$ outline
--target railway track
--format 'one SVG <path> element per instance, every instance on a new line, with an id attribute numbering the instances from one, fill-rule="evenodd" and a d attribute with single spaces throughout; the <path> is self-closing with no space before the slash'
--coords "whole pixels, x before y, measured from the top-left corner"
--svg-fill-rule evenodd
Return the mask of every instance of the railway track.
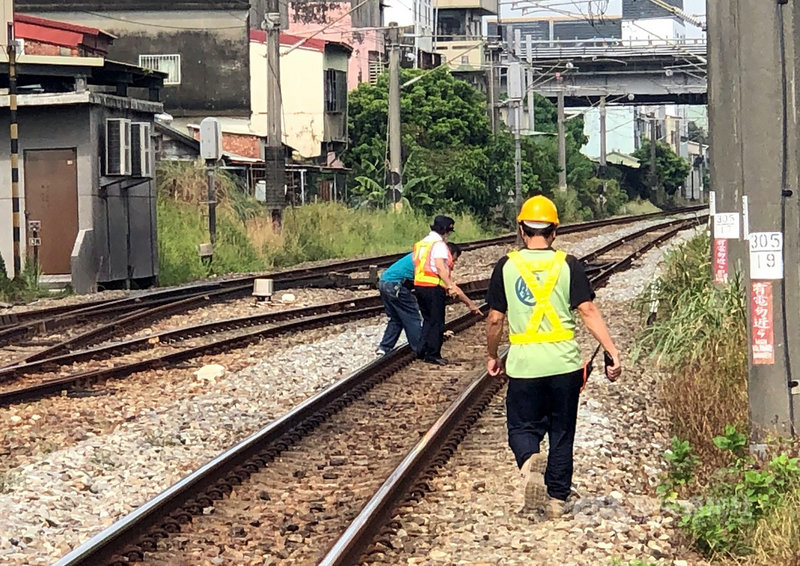
<path id="1" fill-rule="evenodd" d="M 384 310 L 380 298 L 374 296 L 365 298 L 224 320 L 152 334 L 88 349 L 66 353 L 59 347 L 51 357 L 34 359 L 17 365 L 0 368 L 0 406 L 32 401 L 65 391 L 78 396 L 86 394 L 86 386 L 110 379 L 124 378 L 141 371 L 166 367 L 196 357 L 246 346 L 255 342 L 282 334 L 379 315 Z M 580 259 L 585 262 L 591 262 L 652 233 L 687 225 L 695 220 L 676 219 L 640 230 L 592 252 Z M 461 285 L 465 292 L 474 298 L 482 296 L 488 286 L 488 280 L 480 280 Z M 606 261 L 588 268 L 589 275 L 602 274 L 615 268 L 615 261 Z M 114 359 L 113 363 L 100 363 L 100 368 L 94 367 L 76 371 L 75 364 L 96 364 Z"/>
<path id="2" fill-rule="evenodd" d="M 0 320 L 0 346 L 28 341 L 32 347 L 36 347 L 35 337 L 76 326 L 97 325 L 51 345 L 47 340 L 42 350 L 25 356 L 13 363 L 33 361 L 92 344 L 98 339 L 106 340 L 145 325 L 152 320 L 215 302 L 248 295 L 256 277 L 273 278 L 276 290 L 309 286 L 335 286 L 331 273 L 344 275 L 367 270 L 372 266 L 385 267 L 405 255 L 401 253 L 349 260 L 334 264 L 290 270 L 269 274 L 240 276 L 220 281 L 200 283 L 176 288 L 155 291 L 115 300 L 102 300 L 80 305 L 52 307 L 3 316 Z M 703 210 L 702 205 L 677 210 L 564 225 L 559 229 L 562 235 L 606 226 L 622 225 L 649 219 Z M 507 245 L 514 241 L 514 234 L 461 244 L 465 251 L 496 245 Z M 111 319 L 109 323 L 102 322 Z"/>
<path id="3" fill-rule="evenodd" d="M 448 343 L 447 352 L 457 352 L 445 370 L 415 363 L 407 346 L 397 350 L 312 397 L 281 418 L 223 454 L 60 560 L 58 566 L 121 564 L 144 559 L 151 564 L 195 564 L 214 555 L 224 563 L 273 563 L 284 560 L 300 564 L 355 564 L 385 526 L 386 519 L 411 490 L 411 498 L 423 496 L 419 475 L 429 474 L 430 465 L 445 461 L 457 441 L 502 383 L 483 374 L 476 380 L 476 368 L 484 365 L 483 349 L 474 346 L 482 341 L 482 329 L 473 326 L 481 317 L 469 314 L 447 324 L 455 334 Z M 598 286 L 612 274 L 629 266 L 638 256 L 696 222 L 685 221 L 661 230 L 631 253 L 613 260 L 613 264 L 599 269 L 591 279 Z"/>

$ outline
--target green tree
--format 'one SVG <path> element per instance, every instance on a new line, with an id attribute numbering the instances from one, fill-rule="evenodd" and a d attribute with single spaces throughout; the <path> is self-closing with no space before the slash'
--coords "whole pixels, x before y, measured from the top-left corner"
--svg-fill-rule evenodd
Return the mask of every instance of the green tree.
<path id="1" fill-rule="evenodd" d="M 688 124 L 688 140 L 696 142 L 703 144 L 708 145 L 709 141 L 708 137 L 708 133 L 705 129 L 700 126 L 699 127 L 695 121 L 689 121 Z"/>
<path id="2" fill-rule="evenodd" d="M 679 188 L 684 184 L 691 169 L 689 162 L 676 154 L 669 145 L 662 142 L 656 142 L 656 173 L 659 183 L 664 189 L 667 195 L 674 195 Z M 633 157 L 638 159 L 643 169 L 649 170 L 650 156 L 650 140 L 645 139 L 641 147 L 633 153 Z M 639 182 L 647 183 L 647 177 L 643 174 Z M 648 194 L 646 188 L 641 194 Z"/>
<path id="3" fill-rule="evenodd" d="M 439 210 L 467 211 L 487 219 L 499 216 L 510 195 L 514 194 L 514 143 L 512 135 L 504 128 L 496 134 L 491 132 L 484 95 L 466 82 L 456 79 L 445 68 L 435 72 L 401 71 L 401 84 L 421 75 L 416 82 L 401 91 L 401 114 L 405 197 L 411 206 L 429 213 Z M 345 163 L 353 169 L 356 185 L 351 192 L 356 204 L 380 205 L 386 201 L 388 76 L 384 73 L 375 85 L 363 84 L 350 94 L 349 105 L 350 148 L 344 156 Z M 524 197 L 540 193 L 552 197 L 558 184 L 558 160 L 557 141 L 554 134 L 522 138 L 522 188 Z M 581 220 L 596 213 L 597 188 L 588 182 L 595 176 L 594 164 L 579 152 L 585 142 L 582 117 L 567 121 L 568 183 L 578 192 L 576 213 Z M 536 125 L 539 132 L 555 133 L 557 112 L 554 104 L 536 95 Z"/>

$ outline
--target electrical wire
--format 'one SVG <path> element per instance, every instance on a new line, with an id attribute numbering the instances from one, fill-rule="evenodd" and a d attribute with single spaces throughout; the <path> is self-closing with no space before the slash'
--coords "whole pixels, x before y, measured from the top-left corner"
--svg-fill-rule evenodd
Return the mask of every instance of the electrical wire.
<path id="1" fill-rule="evenodd" d="M 779 36 L 779 49 L 781 80 L 782 124 L 782 130 L 780 186 L 781 205 L 780 224 L 781 232 L 785 240 L 786 228 L 786 201 L 791 192 L 787 190 L 788 172 L 788 98 L 787 67 L 785 37 L 786 32 L 784 22 L 782 3 L 777 0 L 776 5 Z M 784 278 L 780 284 L 781 294 L 782 329 L 784 341 L 783 351 L 787 377 L 787 386 L 791 387 L 793 381 L 791 360 L 788 343 L 789 339 L 786 304 L 786 282 Z M 790 391 L 789 415 L 792 431 L 794 435 L 794 409 Z M 786 264 L 786 246 L 785 241 L 782 250 L 782 260 L 784 267 Z"/>

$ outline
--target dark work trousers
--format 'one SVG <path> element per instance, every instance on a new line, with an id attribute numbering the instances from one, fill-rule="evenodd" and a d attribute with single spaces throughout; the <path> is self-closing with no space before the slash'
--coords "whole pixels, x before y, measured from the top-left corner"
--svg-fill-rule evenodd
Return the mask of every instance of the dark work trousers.
<path id="1" fill-rule="evenodd" d="M 546 433 L 549 439 L 549 451 L 545 476 L 548 494 L 552 497 L 561 500 L 566 500 L 570 493 L 573 471 L 573 446 L 575 434 L 580 390 L 583 380 L 583 369 L 572 373 L 538 378 L 509 378 L 506 402 L 509 443 L 519 468 L 532 454 L 540 452 L 540 444 Z"/>
<path id="2" fill-rule="evenodd" d="M 440 286 L 423 286 L 415 285 L 415 292 L 423 319 L 421 342 L 418 358 L 440 358 L 445 323 L 446 290 Z"/>
<path id="3" fill-rule="evenodd" d="M 379 348 L 385 352 L 391 351 L 399 339 L 401 332 L 405 331 L 406 337 L 411 348 L 415 352 L 419 351 L 421 336 L 421 320 L 418 305 L 413 293 L 401 283 L 380 281 L 379 290 L 389 322 L 383 336 Z"/>

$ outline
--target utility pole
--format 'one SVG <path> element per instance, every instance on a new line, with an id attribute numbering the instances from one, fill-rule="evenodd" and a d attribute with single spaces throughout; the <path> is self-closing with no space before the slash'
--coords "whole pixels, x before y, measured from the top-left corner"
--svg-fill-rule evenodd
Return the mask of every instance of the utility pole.
<path id="1" fill-rule="evenodd" d="M 600 120 L 600 161 L 601 173 L 604 177 L 607 164 L 607 142 L 606 138 L 607 132 L 607 126 L 606 119 L 607 115 L 606 102 L 606 97 L 602 96 L 600 100 L 599 110 Z"/>
<path id="2" fill-rule="evenodd" d="M 285 201 L 285 184 L 286 180 L 285 157 L 282 140 L 282 107 L 280 77 L 280 0 L 267 0 L 267 10 L 264 23 L 266 34 L 267 60 L 267 110 L 268 128 L 267 143 L 265 149 L 266 183 L 266 205 L 269 210 L 275 231 L 281 231 Z"/>
<path id="3" fill-rule="evenodd" d="M 797 306 L 800 302 L 800 276 L 796 267 L 800 261 L 800 244 L 795 236 L 800 229 L 799 189 L 800 185 L 800 164 L 795 149 L 800 141 L 800 121 L 794 111 L 796 100 L 792 87 L 800 77 L 799 40 L 796 31 L 800 5 L 776 0 L 771 3 L 731 2 L 727 0 L 708 0 L 709 112 L 712 155 L 711 170 L 717 213 L 740 213 L 746 223 L 741 231 L 749 234 L 749 240 L 729 239 L 731 254 L 725 260 L 725 267 L 737 268 L 737 259 L 741 257 L 746 277 L 749 378 L 748 382 L 751 449 L 760 451 L 769 435 L 789 437 L 800 431 L 799 380 L 800 372 L 800 319 Z M 758 52 L 731 49 L 731 45 L 760 44 Z M 768 81 L 763 69 L 772 69 Z"/>
<path id="4" fill-rule="evenodd" d="M 662 204 L 658 187 L 658 177 L 656 171 L 656 150 L 657 138 L 656 119 L 655 114 L 651 114 L 650 133 L 650 175 L 651 195 L 655 196 L 658 205 Z"/>
<path id="5" fill-rule="evenodd" d="M 600 100 L 599 110 L 600 118 L 600 177 L 602 180 L 602 193 L 598 197 L 598 201 L 600 205 L 600 211 L 603 212 L 605 204 L 607 200 L 606 194 L 607 190 L 607 148 L 606 144 L 607 128 L 606 120 L 607 116 L 606 101 L 606 97 L 602 96 Z"/>
<path id="6" fill-rule="evenodd" d="M 534 135 L 535 129 L 535 106 L 534 91 L 532 87 L 534 80 L 533 69 L 528 68 L 527 71 L 527 86 L 526 90 L 527 94 L 528 127 L 530 135 Z M 527 54 L 530 58 L 530 49 Z M 528 40 L 530 40 L 530 36 L 528 36 Z"/>
<path id="7" fill-rule="evenodd" d="M 559 77 L 558 104 L 558 137 L 559 177 L 559 187 L 560 191 L 567 191 L 566 153 L 565 115 L 564 87 L 563 80 Z"/>
<path id="8" fill-rule="evenodd" d="M 19 278 L 22 270 L 20 244 L 21 234 L 20 213 L 19 176 L 19 156 L 17 90 L 16 50 L 14 28 L 14 0 L 2 0 L 3 14 L 3 22 L 6 26 L 7 50 L 9 65 L 9 93 L 10 127 L 11 198 L 12 210 L 12 242 L 13 268 L 14 278 Z"/>
<path id="9" fill-rule="evenodd" d="M 389 120 L 390 182 L 392 193 L 392 202 L 395 210 L 399 212 L 402 208 L 402 145 L 400 95 L 399 75 L 400 71 L 400 55 L 399 32 L 398 23 L 391 22 L 388 32 L 388 39 L 390 48 L 389 57 Z"/>
<path id="10" fill-rule="evenodd" d="M 517 211 L 521 210 L 523 202 L 522 190 L 521 153 L 521 100 L 515 100 L 513 104 L 514 116 L 514 130 L 515 152 L 514 164 L 515 166 L 515 206 Z"/>

